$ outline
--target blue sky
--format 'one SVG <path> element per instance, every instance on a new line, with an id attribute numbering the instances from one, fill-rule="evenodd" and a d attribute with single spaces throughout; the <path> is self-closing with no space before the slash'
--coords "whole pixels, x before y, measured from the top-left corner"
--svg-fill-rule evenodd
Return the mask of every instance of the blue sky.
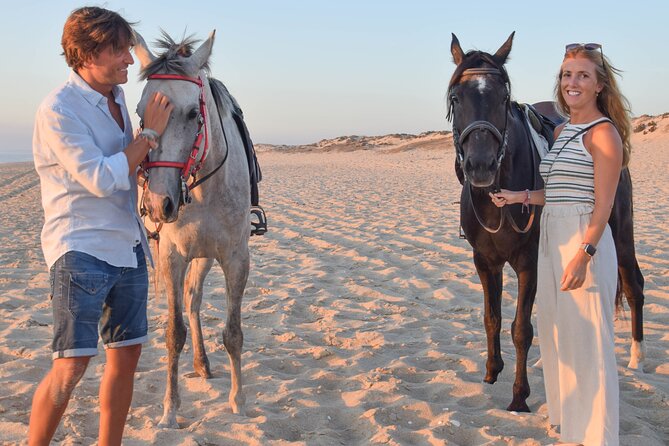
<path id="1" fill-rule="evenodd" d="M 451 32 L 457 35 L 464 49 L 496 51 L 512 31 L 517 31 L 508 67 L 515 99 L 525 103 L 552 99 L 554 80 L 567 42 L 600 42 L 606 54 L 623 73 L 621 87 L 632 104 L 634 115 L 669 112 L 669 38 L 666 30 L 669 4 L 666 0 L 628 2 L 622 7 L 607 1 L 561 2 L 481 0 L 477 2 L 364 0 L 312 1 L 291 0 L 275 1 L 203 0 L 196 2 L 165 0 L 114 0 L 103 3 L 72 1 L 3 1 L 0 34 L 7 47 L 0 76 L 3 86 L 0 90 L 0 161 L 29 160 L 34 113 L 43 96 L 66 80 L 69 70 L 61 55 L 60 41 L 63 23 L 72 10 L 83 5 L 95 5 L 118 11 L 130 21 L 138 21 L 137 29 L 149 43 L 159 37 L 160 27 L 176 38 L 188 33 L 204 39 L 213 28 L 217 31 L 211 63 L 213 76 L 222 80 L 241 105 L 255 143 L 290 144 L 307 143 L 342 135 L 374 135 L 451 129 L 445 118 L 445 90 L 454 67 L 450 53 Z M 141 92 L 137 64 L 131 67 L 130 82 L 124 86 L 129 109 L 133 112 Z"/>

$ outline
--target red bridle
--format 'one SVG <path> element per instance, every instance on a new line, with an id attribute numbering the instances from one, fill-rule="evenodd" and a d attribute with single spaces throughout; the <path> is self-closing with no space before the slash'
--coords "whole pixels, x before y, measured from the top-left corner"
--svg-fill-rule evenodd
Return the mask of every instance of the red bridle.
<path id="1" fill-rule="evenodd" d="M 195 136 L 195 140 L 192 146 L 190 154 L 186 162 L 168 161 L 149 161 L 148 155 L 141 165 L 142 169 L 148 174 L 148 169 L 156 167 L 165 167 L 181 169 L 181 179 L 185 185 L 190 177 L 200 170 L 204 161 L 206 158 L 209 144 L 206 114 L 206 107 L 203 82 L 200 77 L 196 78 L 173 74 L 154 74 L 149 76 L 147 80 L 175 80 L 192 82 L 198 85 L 200 91 L 199 96 L 199 107 L 200 111 L 199 118 L 198 129 Z M 204 137 L 204 145 L 202 155 L 198 160 L 198 154 Z"/>

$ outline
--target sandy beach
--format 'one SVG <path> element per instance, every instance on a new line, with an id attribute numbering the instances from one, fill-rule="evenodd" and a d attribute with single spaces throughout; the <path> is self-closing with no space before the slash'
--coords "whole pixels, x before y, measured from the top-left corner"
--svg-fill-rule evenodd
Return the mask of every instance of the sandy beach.
<path id="1" fill-rule="evenodd" d="M 504 272 L 502 351 L 506 366 L 495 385 L 483 384 L 486 355 L 482 292 L 467 242 L 458 237 L 460 187 L 453 170 L 453 148 L 448 136 L 437 134 L 422 140 L 388 137 L 385 145 L 353 145 L 349 139 L 330 149 L 278 150 L 260 146 L 258 155 L 264 172 L 261 194 L 271 232 L 251 240 L 252 267 L 243 305 L 244 352 L 243 375 L 247 404 L 245 416 L 232 414 L 227 400 L 230 383 L 228 358 L 220 337 L 225 318 L 224 277 L 216 267 L 207 278 L 202 313 L 204 337 L 214 377 L 206 381 L 193 374 L 190 337 L 180 361 L 181 405 L 178 430 L 158 428 L 165 385 L 166 354 L 163 338 L 168 317 L 164 296 L 149 296 L 150 340 L 145 346 L 137 375 L 135 394 L 125 433 L 124 445 L 417 445 L 548 445 L 558 440 L 558 433 L 548 422 L 541 369 L 528 369 L 532 394 L 527 401 L 533 413 L 515 413 L 504 410 L 511 400 L 515 354 L 509 330 L 515 310 L 516 279 L 509 267 Z M 616 321 L 616 350 L 620 383 L 621 444 L 629 446 L 663 446 L 669 443 L 669 222 L 666 215 L 669 204 L 669 116 L 637 119 L 635 125 L 656 121 L 656 131 L 634 133 L 631 169 L 634 183 L 636 250 L 646 282 L 644 315 L 647 352 L 645 372 L 628 370 L 630 335 L 629 310 Z M 0 165 L 0 444 L 24 444 L 32 396 L 39 382 L 51 365 L 51 307 L 48 298 L 48 275 L 39 242 L 42 219 L 38 179 L 31 163 L 9 163 Z M 73 396 L 53 444 L 94 445 L 97 434 L 97 388 L 104 365 L 104 352 L 101 347 Z M 540 358 L 536 337 L 530 352 L 530 365 Z"/>

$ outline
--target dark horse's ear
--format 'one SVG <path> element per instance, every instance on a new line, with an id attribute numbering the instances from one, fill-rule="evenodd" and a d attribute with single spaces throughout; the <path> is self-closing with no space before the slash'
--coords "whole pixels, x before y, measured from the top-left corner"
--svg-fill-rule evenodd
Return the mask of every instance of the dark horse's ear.
<path id="1" fill-rule="evenodd" d="M 500 65 L 504 65 L 510 53 L 512 46 L 513 39 L 515 34 L 515 31 L 511 33 L 511 34 L 506 41 L 497 51 L 493 57 Z"/>
<path id="2" fill-rule="evenodd" d="M 456 36 L 452 33 L 451 51 L 453 58 L 453 60 L 456 65 L 460 65 L 464 57 L 464 53 Z"/>

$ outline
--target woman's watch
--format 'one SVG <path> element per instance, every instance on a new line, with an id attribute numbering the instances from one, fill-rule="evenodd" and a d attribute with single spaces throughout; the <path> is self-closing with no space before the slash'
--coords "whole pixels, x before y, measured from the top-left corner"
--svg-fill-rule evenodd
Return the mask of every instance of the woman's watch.
<path id="1" fill-rule="evenodd" d="M 581 247 L 586 254 L 590 257 L 592 257 L 595 255 L 596 251 L 596 247 L 588 243 L 582 243 Z"/>

